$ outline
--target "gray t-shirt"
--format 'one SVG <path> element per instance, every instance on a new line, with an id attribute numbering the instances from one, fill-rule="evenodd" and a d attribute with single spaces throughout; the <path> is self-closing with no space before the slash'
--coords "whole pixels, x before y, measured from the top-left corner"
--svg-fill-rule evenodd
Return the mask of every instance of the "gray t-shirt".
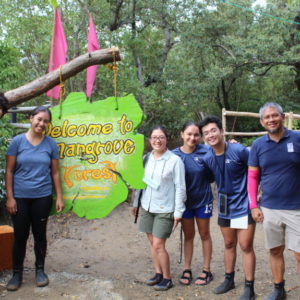
<path id="1" fill-rule="evenodd" d="M 16 157 L 16 164 L 13 179 L 13 189 L 14 197 L 19 198 L 36 198 L 48 196 L 52 194 L 51 162 L 54 159 L 59 159 L 59 151 L 55 142 L 51 137 L 45 136 L 41 143 L 35 146 L 34 146 L 29 142 L 24 134 L 20 134 L 14 138 L 8 148 L 7 155 Z"/>

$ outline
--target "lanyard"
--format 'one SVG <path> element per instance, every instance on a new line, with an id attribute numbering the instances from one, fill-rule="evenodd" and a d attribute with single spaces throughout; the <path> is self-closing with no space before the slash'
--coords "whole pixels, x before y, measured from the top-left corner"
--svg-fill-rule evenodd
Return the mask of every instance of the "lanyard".
<path id="1" fill-rule="evenodd" d="M 219 156 L 224 156 L 223 162 L 223 166 L 222 167 L 219 163 L 219 159 L 218 161 L 217 156 L 215 153 L 214 151 L 214 158 L 217 166 L 220 172 L 221 176 L 221 185 L 224 189 L 225 187 L 226 186 L 222 184 L 225 184 L 225 172 L 226 162 L 226 158 L 227 142 L 225 145 L 224 153 L 221 155 Z"/>

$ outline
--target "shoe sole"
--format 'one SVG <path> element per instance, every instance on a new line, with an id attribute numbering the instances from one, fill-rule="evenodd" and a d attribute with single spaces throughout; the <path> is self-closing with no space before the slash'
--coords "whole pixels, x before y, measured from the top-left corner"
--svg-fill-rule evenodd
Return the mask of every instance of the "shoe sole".
<path id="1" fill-rule="evenodd" d="M 48 285 L 49 283 L 49 281 L 45 282 L 47 281 L 43 282 L 36 283 L 37 288 L 38 287 L 44 287 Z"/>
<path id="2" fill-rule="evenodd" d="M 173 287 L 173 284 L 169 285 L 169 286 L 164 288 L 154 287 L 154 290 L 159 291 L 165 291 Z"/>
<path id="3" fill-rule="evenodd" d="M 235 288 L 235 286 L 232 286 L 232 287 L 228 289 L 225 291 L 218 292 L 214 290 L 213 291 L 214 294 L 224 294 L 231 290 Z"/>

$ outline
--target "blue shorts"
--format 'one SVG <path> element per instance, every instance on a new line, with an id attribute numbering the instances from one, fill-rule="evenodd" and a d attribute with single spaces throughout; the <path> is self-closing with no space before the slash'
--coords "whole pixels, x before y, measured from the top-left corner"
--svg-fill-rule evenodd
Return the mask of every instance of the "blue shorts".
<path id="1" fill-rule="evenodd" d="M 203 219 L 207 219 L 212 217 L 213 206 L 212 202 L 211 204 L 207 204 L 204 206 L 194 209 L 187 209 L 183 214 L 182 218 L 186 219 L 190 219 L 195 217 L 198 218 Z"/>

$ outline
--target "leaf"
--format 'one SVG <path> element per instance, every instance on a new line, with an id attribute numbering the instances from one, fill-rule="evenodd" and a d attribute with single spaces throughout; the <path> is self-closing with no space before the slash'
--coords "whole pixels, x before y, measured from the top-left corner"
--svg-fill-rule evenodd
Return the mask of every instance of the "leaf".
<path id="1" fill-rule="evenodd" d="M 53 9 L 55 10 L 58 6 L 57 0 L 49 0 L 51 5 L 52 5 Z"/>

